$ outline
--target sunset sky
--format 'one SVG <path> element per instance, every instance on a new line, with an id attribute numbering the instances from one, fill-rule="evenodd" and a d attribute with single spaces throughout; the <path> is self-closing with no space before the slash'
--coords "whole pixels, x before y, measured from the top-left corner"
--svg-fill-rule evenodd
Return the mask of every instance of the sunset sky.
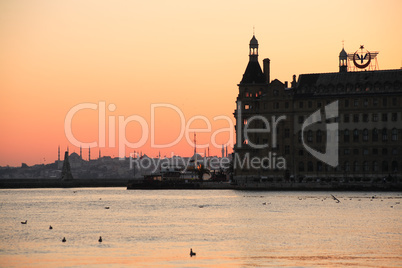
<path id="1" fill-rule="evenodd" d="M 220 155 L 222 144 L 232 144 L 228 130 L 213 136 L 217 147 L 211 143 L 212 132 L 231 127 L 226 119 L 213 120 L 217 115 L 232 119 L 239 84 L 248 61 L 248 46 L 255 26 L 255 35 L 259 42 L 259 60 L 271 58 L 271 78 L 289 82 L 294 74 L 338 71 L 338 57 L 344 39 L 345 50 L 351 54 L 363 44 L 368 50 L 379 51 L 378 60 L 380 69 L 399 69 L 402 64 L 402 0 L 364 1 L 254 1 L 215 0 L 199 1 L 177 0 L 134 1 L 78 0 L 67 1 L 47 0 L 11 0 L 0 2 L 0 166 L 28 164 L 51 163 L 57 160 L 57 149 L 60 144 L 62 152 L 69 146 L 71 152 L 79 152 L 79 147 L 70 143 L 65 133 L 65 119 L 71 108 L 84 103 L 91 103 L 98 108 L 78 111 L 72 119 L 72 133 L 76 139 L 85 143 L 96 142 L 98 146 L 91 148 L 91 158 L 97 158 L 99 150 L 99 108 L 105 104 L 105 144 L 101 155 L 119 156 L 118 146 L 122 136 L 134 144 L 144 138 L 139 120 L 128 123 L 123 134 L 119 129 L 119 118 L 143 119 L 149 126 L 145 144 L 138 149 L 126 148 L 125 156 L 134 151 L 142 152 L 152 157 L 171 154 L 191 156 L 193 149 L 184 136 L 178 143 L 167 148 L 151 148 L 151 104 L 169 104 L 177 109 L 159 107 L 155 112 L 154 138 L 157 144 L 166 144 L 174 141 L 181 133 L 179 109 L 191 128 L 207 128 L 204 117 L 211 122 L 211 130 L 204 133 L 197 132 L 197 144 L 209 146 L 211 155 Z M 115 127 L 110 138 L 109 127 L 114 119 Z M 88 159 L 88 150 L 84 145 L 83 158 Z"/>

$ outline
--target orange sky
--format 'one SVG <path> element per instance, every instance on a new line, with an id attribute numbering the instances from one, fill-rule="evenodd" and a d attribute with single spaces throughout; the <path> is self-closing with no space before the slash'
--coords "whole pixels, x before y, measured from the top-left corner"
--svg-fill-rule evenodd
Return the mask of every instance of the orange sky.
<path id="1" fill-rule="evenodd" d="M 229 126 L 225 120 L 212 121 L 215 116 L 233 117 L 237 88 L 248 61 L 248 44 L 253 32 L 253 25 L 260 45 L 260 61 L 267 57 L 271 59 L 271 79 L 290 80 L 293 74 L 317 72 L 336 72 L 338 68 L 338 56 L 344 39 L 346 52 L 354 52 L 363 43 L 368 50 L 380 51 L 378 58 L 380 69 L 396 69 L 402 66 L 401 1 L 226 1 L 122 1 L 94 0 L 90 1 L 12 0 L 0 2 L 0 166 L 43 163 L 50 163 L 57 159 L 57 147 L 64 149 L 70 144 L 70 152 L 80 150 L 69 143 L 64 131 L 64 120 L 70 109 L 81 103 L 115 104 L 115 111 L 106 110 L 106 127 L 110 126 L 109 117 L 114 117 L 116 124 L 115 146 L 119 144 L 119 117 L 139 116 L 150 124 L 151 104 L 168 103 L 182 111 L 186 122 L 196 115 L 205 116 L 211 123 L 211 131 L 197 134 L 197 144 L 211 143 L 211 132 Z M 180 117 L 171 109 L 164 108 L 155 112 L 155 142 L 170 143 L 180 134 Z M 87 109 L 77 113 L 72 119 L 72 132 L 82 142 L 98 142 L 98 111 Z M 184 137 L 178 145 L 162 149 L 150 148 L 150 137 L 144 146 L 136 150 L 155 157 L 160 150 L 162 155 L 178 154 L 184 156 L 192 155 L 193 150 Z M 133 143 L 141 140 L 140 123 L 127 123 L 125 137 Z M 118 156 L 118 148 L 109 146 L 109 136 L 106 132 L 106 147 L 102 149 L 102 155 Z M 230 142 L 228 132 L 222 132 L 214 138 L 218 145 Z M 206 128 L 205 122 L 196 119 L 190 127 Z M 210 155 L 220 155 L 221 147 L 216 148 L 211 144 Z M 97 157 L 99 148 L 93 148 L 90 155 Z M 84 149 L 83 158 L 88 158 L 88 150 Z"/>

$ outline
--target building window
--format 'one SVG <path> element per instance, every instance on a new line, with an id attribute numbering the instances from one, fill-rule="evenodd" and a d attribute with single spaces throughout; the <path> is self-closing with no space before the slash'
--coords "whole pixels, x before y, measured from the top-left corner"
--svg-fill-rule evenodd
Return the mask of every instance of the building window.
<path id="1" fill-rule="evenodd" d="M 344 150 L 344 155 L 349 155 L 350 154 L 350 150 L 347 148 L 345 149 Z"/>
<path id="2" fill-rule="evenodd" d="M 397 141 L 398 139 L 398 130 L 394 128 L 393 130 L 392 128 L 392 134 L 391 132 L 392 136 L 391 138 L 392 140 L 393 141 Z"/>
<path id="3" fill-rule="evenodd" d="M 367 161 L 364 161 L 363 164 L 363 170 L 364 172 L 368 172 L 369 170 L 369 166 Z"/>
<path id="4" fill-rule="evenodd" d="M 393 148 L 392 151 L 392 155 L 398 155 L 398 149 L 397 148 Z"/>
<path id="5" fill-rule="evenodd" d="M 397 122 L 397 113 L 392 113 L 391 120 L 395 122 L 396 120 Z"/>
<path id="6" fill-rule="evenodd" d="M 349 137 L 350 135 L 348 130 L 346 129 L 344 132 L 344 142 L 349 142 Z"/>
<path id="7" fill-rule="evenodd" d="M 345 114 L 344 117 L 344 122 L 347 123 L 349 122 L 349 114 Z"/>
<path id="8" fill-rule="evenodd" d="M 363 122 L 368 122 L 369 121 L 369 117 L 368 114 L 363 114 Z"/>
<path id="9" fill-rule="evenodd" d="M 387 133 L 387 129 L 385 127 L 382 131 L 382 141 L 387 141 L 388 139 Z"/>
<path id="10" fill-rule="evenodd" d="M 392 98 L 392 102 L 393 106 L 396 106 L 397 104 L 397 98 Z"/>
<path id="11" fill-rule="evenodd" d="M 321 130 L 317 130 L 316 135 L 316 142 L 318 143 L 322 142 L 322 131 Z"/>
<path id="12" fill-rule="evenodd" d="M 373 161 L 373 171 L 377 172 L 378 170 L 378 163 L 375 161 Z"/>
<path id="13" fill-rule="evenodd" d="M 372 141 L 376 141 L 374 142 L 378 141 L 378 131 L 375 127 L 372 132 Z"/>
<path id="14" fill-rule="evenodd" d="M 302 156 L 304 155 L 304 150 L 300 149 L 302 150 L 299 150 L 299 155 Z"/>
<path id="15" fill-rule="evenodd" d="M 363 141 L 368 141 L 368 131 L 369 130 L 365 129 L 363 131 Z"/>
<path id="16" fill-rule="evenodd" d="M 382 164 L 382 172 L 388 172 L 388 162 L 387 161 L 383 161 Z"/>
<path id="17" fill-rule="evenodd" d="M 353 166 L 353 171 L 355 172 L 359 171 L 359 166 L 357 161 L 354 161 Z"/>
<path id="18" fill-rule="evenodd" d="M 387 155 L 388 153 L 388 152 L 387 148 L 383 148 L 382 151 L 382 155 Z"/>
<path id="19" fill-rule="evenodd" d="M 353 140 L 354 142 L 358 142 L 359 140 L 359 132 L 356 128 L 353 132 Z"/>
<path id="20" fill-rule="evenodd" d="M 310 160 L 308 163 L 308 171 L 313 171 L 314 170 L 313 165 L 313 164 Z"/>
<path id="21" fill-rule="evenodd" d="M 357 123 L 358 121 L 359 123 L 359 114 L 354 114 L 353 117 L 353 122 Z"/>
<path id="22" fill-rule="evenodd" d="M 398 172 L 398 165 L 397 161 L 392 161 L 391 167 L 391 171 L 394 172 Z"/>
<path id="23" fill-rule="evenodd" d="M 303 108 L 303 102 L 301 100 L 299 103 L 299 108 Z"/>
<path id="24" fill-rule="evenodd" d="M 274 109 L 279 109 L 279 102 L 275 102 L 274 107 Z"/>
<path id="25" fill-rule="evenodd" d="M 366 99 L 368 98 L 364 99 L 364 106 L 367 107 L 368 105 L 368 99 Z"/>
<path id="26" fill-rule="evenodd" d="M 311 130 L 310 129 L 307 133 L 307 140 L 308 142 L 312 142 L 313 140 L 313 134 Z"/>
<path id="27" fill-rule="evenodd" d="M 290 131 L 287 127 L 285 130 L 284 136 L 286 137 L 284 138 L 289 138 L 290 136 Z"/>
<path id="28" fill-rule="evenodd" d="M 250 105 L 246 104 L 245 103 L 244 108 L 245 110 L 249 110 L 250 109 Z"/>
<path id="29" fill-rule="evenodd" d="M 369 154 L 369 150 L 366 148 L 364 148 L 363 151 L 363 155 L 368 155 Z"/>
<path id="30" fill-rule="evenodd" d="M 317 171 L 322 171 L 322 162 L 318 161 L 317 164 Z"/>
<path id="31" fill-rule="evenodd" d="M 285 108 L 288 109 L 289 107 L 289 102 L 285 102 Z"/>
<path id="32" fill-rule="evenodd" d="M 388 116 L 387 117 L 388 114 L 387 113 L 383 113 L 382 116 L 382 120 L 383 122 L 387 122 Z"/>
<path id="33" fill-rule="evenodd" d="M 278 90 L 274 90 L 273 93 L 274 96 L 278 96 Z"/>
<path id="34" fill-rule="evenodd" d="M 299 116 L 298 119 L 299 124 L 302 124 L 304 121 L 304 116 Z"/>
<path id="35" fill-rule="evenodd" d="M 290 153 L 290 149 L 289 145 L 285 145 L 285 155 L 288 155 Z"/>
<path id="36" fill-rule="evenodd" d="M 308 101 L 308 108 L 312 108 L 312 101 Z"/>
<path id="37" fill-rule="evenodd" d="M 321 102 L 318 102 L 317 105 L 318 109 L 319 108 L 322 106 Z"/>
<path id="38" fill-rule="evenodd" d="M 374 148 L 372 153 L 374 154 L 372 155 L 378 155 L 378 149 Z"/>
<path id="39" fill-rule="evenodd" d="M 345 172 L 350 171 L 350 166 L 348 161 L 345 161 L 344 164 L 344 171 L 347 171 Z"/>
<path id="40" fill-rule="evenodd" d="M 304 163 L 303 162 L 299 162 L 299 171 L 304 171 Z"/>
<path id="41" fill-rule="evenodd" d="M 372 121 L 374 122 L 378 122 L 378 114 L 377 113 L 373 113 L 372 116 Z"/>
<path id="42" fill-rule="evenodd" d="M 383 98 L 383 107 L 386 107 L 387 105 L 387 98 Z"/>
<path id="43" fill-rule="evenodd" d="M 378 100 L 379 99 L 375 98 L 373 100 L 373 106 L 378 106 Z"/>
<path id="44" fill-rule="evenodd" d="M 345 99 L 345 107 L 349 107 L 349 100 L 347 99 Z"/>
<path id="45" fill-rule="evenodd" d="M 357 107 L 359 104 L 359 100 L 358 99 L 354 99 L 354 107 Z"/>

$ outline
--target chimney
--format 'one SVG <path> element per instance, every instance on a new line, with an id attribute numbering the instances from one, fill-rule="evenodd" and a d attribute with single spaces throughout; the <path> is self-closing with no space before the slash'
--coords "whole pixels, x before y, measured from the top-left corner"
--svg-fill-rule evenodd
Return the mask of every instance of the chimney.
<path id="1" fill-rule="evenodd" d="M 266 83 L 270 84 L 270 60 L 269 58 L 265 58 L 263 61 L 263 71 L 266 78 Z"/>
<path id="2" fill-rule="evenodd" d="M 296 87 L 296 75 L 293 75 L 293 79 L 291 83 L 291 86 L 292 88 Z"/>
<path id="3" fill-rule="evenodd" d="M 285 88 L 288 88 L 288 81 L 285 81 L 284 85 L 285 83 Z"/>

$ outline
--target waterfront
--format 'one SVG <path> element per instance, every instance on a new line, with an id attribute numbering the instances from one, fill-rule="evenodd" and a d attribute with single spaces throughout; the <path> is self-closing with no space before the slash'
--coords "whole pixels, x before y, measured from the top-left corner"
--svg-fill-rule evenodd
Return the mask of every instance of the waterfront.
<path id="1" fill-rule="evenodd" d="M 393 267 L 402 265 L 402 253 L 401 192 L 266 192 L 223 190 L 192 190 L 128 191 L 123 188 L 71 188 L 67 189 L 20 189 L 0 191 L 1 212 L 0 217 L 0 264 L 4 267 L 69 267 L 73 266 L 156 267 L 336 267 L 342 266 L 365 267 Z M 191 247 L 198 255 L 190 258 L 189 253 Z M 340 203 L 331 198 L 332 193 L 339 199 Z M 97 242 L 100 235 L 103 239 L 102 243 Z M 25 226 L 19 222 L 29 220 Z M 60 242 L 63 237 L 67 239 L 66 243 Z M 53 230 L 49 230 L 49 225 L 53 225 Z"/>

